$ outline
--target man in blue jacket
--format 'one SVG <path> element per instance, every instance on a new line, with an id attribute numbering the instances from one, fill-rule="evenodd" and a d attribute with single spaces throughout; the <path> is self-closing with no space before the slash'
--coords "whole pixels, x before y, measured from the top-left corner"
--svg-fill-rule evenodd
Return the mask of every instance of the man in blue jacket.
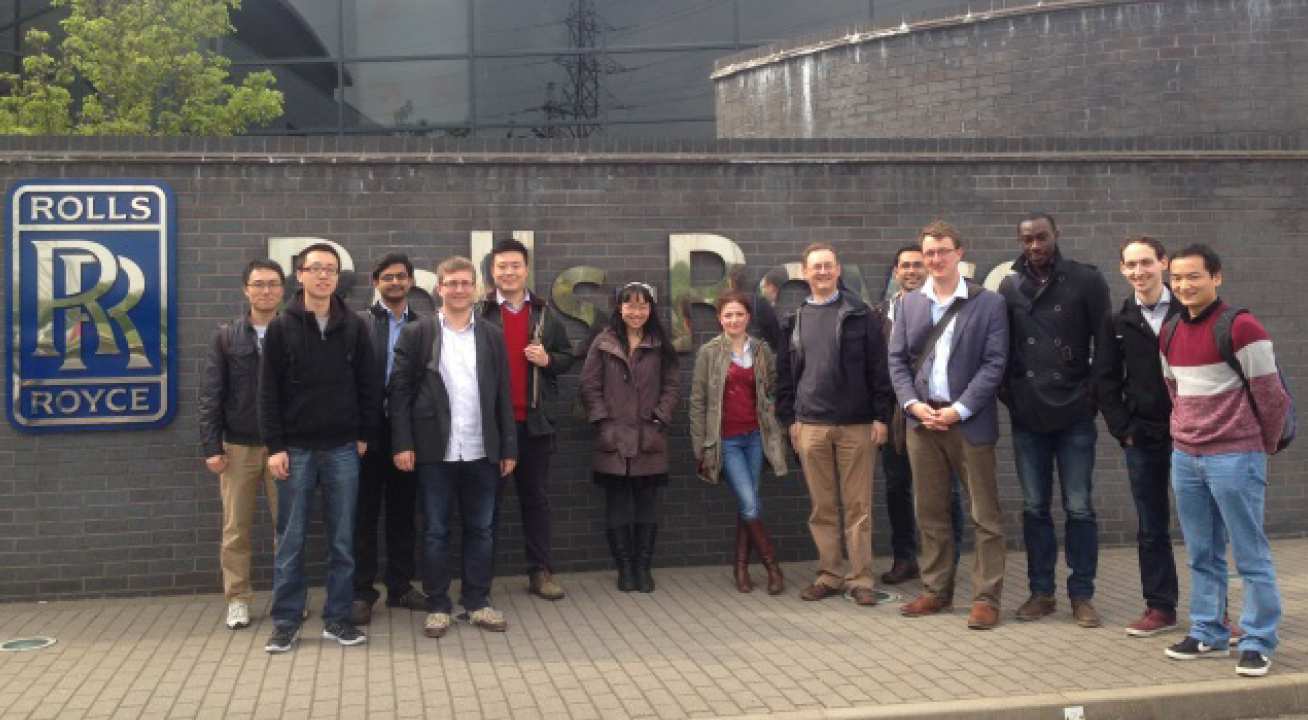
<path id="1" fill-rule="evenodd" d="M 989 629 L 998 624 L 1006 555 L 996 477 L 995 444 L 998 438 L 997 391 L 1002 381 L 1008 352 L 1008 325 L 1004 301 L 998 295 L 963 279 L 958 268 L 964 252 L 958 232 L 948 224 L 937 220 L 921 232 L 922 254 L 930 276 L 921 290 L 905 295 L 890 340 L 889 367 L 898 400 L 906 415 L 908 427 L 907 447 L 914 477 L 914 501 L 921 540 L 920 565 L 924 592 L 900 611 L 911 618 L 951 610 L 956 566 L 950 509 L 953 472 L 958 472 L 967 488 L 976 535 L 976 549 L 973 571 L 973 602 L 967 623 L 972 629 Z"/>

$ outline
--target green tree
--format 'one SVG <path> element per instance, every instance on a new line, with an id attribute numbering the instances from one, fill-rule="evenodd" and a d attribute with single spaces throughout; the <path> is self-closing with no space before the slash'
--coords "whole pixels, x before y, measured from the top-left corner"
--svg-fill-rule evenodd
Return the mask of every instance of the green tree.
<path id="1" fill-rule="evenodd" d="M 232 135 L 281 116 L 284 96 L 274 88 L 275 78 L 268 70 L 248 74 L 239 85 L 229 82 L 230 59 L 212 50 L 215 40 L 231 33 L 230 10 L 239 8 L 241 0 L 50 0 L 55 7 L 69 6 L 70 14 L 60 23 L 67 35 L 53 55 L 47 49 L 51 35 L 35 28 L 27 33 L 22 75 L 0 74 L 0 83 L 8 85 L 8 94 L 0 97 L 0 134 L 165 135 Z"/>

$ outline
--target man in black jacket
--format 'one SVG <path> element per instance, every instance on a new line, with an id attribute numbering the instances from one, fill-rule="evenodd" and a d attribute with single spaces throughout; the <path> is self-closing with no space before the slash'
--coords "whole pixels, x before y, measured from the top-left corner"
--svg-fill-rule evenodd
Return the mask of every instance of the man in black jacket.
<path id="1" fill-rule="evenodd" d="M 1035 212 L 1019 222 L 1018 231 L 1023 253 L 998 288 L 1007 303 L 1010 325 L 1010 350 L 1005 389 L 1011 419 L 1016 467 L 1024 498 L 1023 525 L 1031 596 L 1017 611 L 1017 620 L 1032 621 L 1055 612 L 1055 571 L 1058 552 L 1051 510 L 1054 466 L 1057 462 L 1065 515 L 1066 560 L 1072 571 L 1067 584 L 1074 620 L 1083 627 L 1098 627 L 1103 623 L 1092 603 L 1098 554 L 1097 522 L 1092 499 L 1092 481 L 1097 433 L 1094 379 L 1091 368 L 1091 356 L 1112 342 L 1104 321 L 1110 309 L 1107 283 L 1094 266 L 1065 259 L 1058 250 L 1058 229 L 1052 216 Z"/>
<path id="2" fill-rule="evenodd" d="M 503 333 L 494 325 L 474 318 L 476 271 L 470 260 L 453 256 L 437 265 L 438 291 L 443 304 L 436 317 L 423 318 L 403 329 L 395 350 L 395 365 L 387 393 L 395 464 L 403 471 L 416 471 L 421 487 L 424 521 L 424 586 L 429 598 L 423 634 L 435 638 L 445 635 L 451 624 L 449 537 L 453 506 L 457 503 L 462 515 L 462 565 L 461 602 L 472 624 L 487 631 L 504 632 L 508 622 L 489 602 L 493 569 L 495 504 L 501 479 L 513 472 L 518 452 Z"/>
<path id="3" fill-rule="evenodd" d="M 547 486 L 550 460 L 555 444 L 555 427 L 545 408 L 557 395 L 558 377 L 567 371 L 574 362 L 573 351 L 562 322 L 545 301 L 528 290 L 529 265 L 527 248 L 519 241 L 509 238 L 496 243 L 491 252 L 491 274 L 495 286 L 481 303 L 479 318 L 500 328 L 505 340 L 519 458 L 513 474 L 521 511 L 527 566 L 529 592 L 547 600 L 561 600 L 566 593 L 553 575 L 551 551 L 551 520 Z"/>
<path id="4" fill-rule="evenodd" d="M 879 319 L 856 294 L 840 288 L 841 268 L 833 246 L 815 242 L 803 251 L 803 271 L 812 295 L 783 324 L 784 350 L 778 354 L 777 417 L 786 427 L 801 463 L 812 503 L 809 527 L 819 553 L 818 576 L 801 594 L 803 600 L 821 600 L 847 590 L 846 597 L 864 607 L 877 604 L 873 575 L 871 495 L 874 449 L 887 441 L 887 427 L 895 402 L 887 368 L 887 350 Z M 840 509 L 843 504 L 844 535 L 842 540 Z M 850 566 L 845 571 L 842 548 Z"/>
<path id="5" fill-rule="evenodd" d="M 249 303 L 249 312 L 215 329 L 207 356 L 199 401 L 199 420 L 206 467 L 220 476 L 220 494 L 224 513 L 220 558 L 227 610 L 226 625 L 233 630 L 250 625 L 249 606 L 253 598 L 250 582 L 251 552 L 251 527 L 259 490 L 262 485 L 271 515 L 277 517 L 277 487 L 267 464 L 267 450 L 260 439 L 257 411 L 257 393 L 259 362 L 267 327 L 276 315 L 284 293 L 284 275 L 280 266 L 270 259 L 250 261 L 242 276 L 243 292 Z"/>
<path id="6" fill-rule="evenodd" d="M 424 593 L 411 585 L 415 572 L 415 530 L 416 478 L 397 469 L 392 460 L 389 424 L 379 421 L 361 463 L 355 532 L 354 600 L 351 606 L 351 623 L 364 626 L 371 621 L 372 607 L 380 596 L 374 586 L 378 573 L 378 522 L 384 509 L 386 536 L 386 568 L 384 579 L 387 590 L 386 606 L 425 611 L 427 599 Z M 390 252 L 377 262 L 372 271 L 372 286 L 380 298 L 372 306 L 358 313 L 369 331 L 380 387 L 385 387 L 393 367 L 393 349 L 403 327 L 418 318 L 407 302 L 413 283 L 413 266 L 407 255 Z M 384 405 L 373 409 L 374 413 L 385 415 Z"/>
<path id="7" fill-rule="evenodd" d="M 1125 628 L 1128 635 L 1145 638 L 1175 628 L 1178 597 L 1178 578 L 1169 531 L 1171 515 L 1168 496 L 1172 450 L 1169 426 L 1171 404 L 1163 377 L 1159 351 L 1159 332 L 1168 319 L 1183 312 L 1184 306 L 1175 301 L 1162 279 L 1168 261 L 1162 243 L 1150 236 L 1128 238 L 1120 249 L 1120 270 L 1135 292 L 1124 301 L 1120 311 L 1106 318 L 1113 341 L 1097 349 L 1095 361 L 1099 407 L 1109 431 L 1123 446 L 1138 522 L 1137 543 L 1141 583 L 1146 606 L 1145 614 Z"/>
<path id="8" fill-rule="evenodd" d="M 314 489 L 321 486 L 329 556 L 322 636 L 350 646 L 367 640 L 348 620 L 353 593 L 353 531 L 358 484 L 359 459 L 367 450 L 367 439 L 376 432 L 379 380 L 366 325 L 335 295 L 341 266 L 339 256 L 329 243 L 311 245 L 300 255 L 297 271 L 302 288 L 267 331 L 259 385 L 259 425 L 269 455 L 268 466 L 278 481 L 278 514 L 272 615 L 275 628 L 264 649 L 270 653 L 288 652 L 296 641 L 306 601 L 307 587 L 303 569 L 305 539 Z"/>

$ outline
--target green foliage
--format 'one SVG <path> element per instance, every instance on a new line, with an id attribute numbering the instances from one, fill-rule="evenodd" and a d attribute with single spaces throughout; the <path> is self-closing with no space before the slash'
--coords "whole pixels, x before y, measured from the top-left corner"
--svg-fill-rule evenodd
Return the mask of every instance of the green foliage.
<path id="1" fill-rule="evenodd" d="M 283 114 L 283 98 L 270 71 L 249 73 L 238 86 L 228 81 L 230 61 L 211 49 L 215 40 L 231 33 L 230 10 L 239 8 L 241 0 L 51 0 L 54 7 L 70 6 L 70 16 L 60 23 L 67 35 L 54 56 L 47 51 L 50 35 L 36 28 L 27 33 L 22 75 L 0 74 L 0 83 L 8 85 L 8 94 L 0 97 L 0 134 L 165 135 L 229 135 L 243 132 L 252 125 L 269 122 Z"/>

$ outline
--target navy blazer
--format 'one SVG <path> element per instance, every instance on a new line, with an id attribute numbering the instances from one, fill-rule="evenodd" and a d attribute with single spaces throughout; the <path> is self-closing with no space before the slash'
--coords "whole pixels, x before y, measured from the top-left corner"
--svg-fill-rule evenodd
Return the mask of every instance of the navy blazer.
<path id="1" fill-rule="evenodd" d="M 962 402 L 973 414 L 960 425 L 965 438 L 973 445 L 991 445 L 998 441 L 997 392 L 1003 380 L 1009 347 L 1009 328 L 1005 302 L 999 295 L 972 283 L 968 283 L 969 298 L 956 315 L 949 360 L 948 375 L 951 402 Z M 913 360 L 932 329 L 931 301 L 921 290 L 904 295 L 893 325 L 889 347 L 889 370 L 900 408 L 910 400 L 927 401 L 928 384 L 935 348 L 927 348 L 928 358 L 915 378 L 912 372 Z M 915 416 L 905 412 L 909 428 L 919 425 Z"/>

